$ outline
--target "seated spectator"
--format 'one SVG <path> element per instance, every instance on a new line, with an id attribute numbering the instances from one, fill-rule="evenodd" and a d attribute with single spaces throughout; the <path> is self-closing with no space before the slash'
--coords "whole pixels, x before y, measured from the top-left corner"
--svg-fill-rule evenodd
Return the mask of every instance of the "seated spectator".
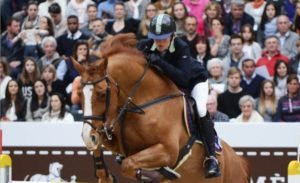
<path id="1" fill-rule="evenodd" d="M 275 2 L 270 1 L 269 3 L 268 1 L 264 9 L 260 26 L 260 31 L 262 31 L 261 35 L 258 36 L 262 39 L 258 39 L 262 42 L 265 40 L 263 38 L 275 35 L 275 34 L 277 31 L 277 18 L 280 14 L 280 10 L 278 8 L 275 4 Z"/>
<path id="2" fill-rule="evenodd" d="M 64 77 L 67 71 L 67 65 L 65 61 L 62 57 L 61 58 L 56 50 L 58 44 L 57 43 L 54 37 L 50 36 L 49 37 L 45 37 L 42 42 L 42 47 L 44 54 L 41 58 L 37 63 L 40 70 L 41 70 L 47 65 L 51 64 L 55 66 L 57 74 L 56 72 L 56 74 L 58 79 L 63 80 Z"/>
<path id="3" fill-rule="evenodd" d="M 230 118 L 236 118 L 241 112 L 239 105 L 239 101 L 242 96 L 246 95 L 246 93 L 242 88 L 240 85 L 242 75 L 240 70 L 235 67 L 233 67 L 229 70 L 227 79 L 228 81 L 228 89 L 223 93 L 218 96 L 218 110 L 221 112 L 225 113 Z"/>
<path id="4" fill-rule="evenodd" d="M 157 10 L 155 6 L 151 3 L 150 3 L 146 6 L 144 15 L 140 22 L 138 32 L 138 38 L 140 39 L 144 39 L 148 37 L 148 33 L 151 19 L 155 16 L 157 15 Z"/>
<path id="5" fill-rule="evenodd" d="M 38 14 L 40 17 L 45 16 L 50 17 L 50 15 L 48 11 L 49 7 L 50 7 L 54 4 L 58 5 L 61 10 L 60 10 L 62 15 L 65 15 L 66 11 L 65 13 L 67 4 L 66 2 L 68 1 L 54 0 L 46 0 L 46 1 L 39 4 L 38 9 L 39 10 Z"/>
<path id="6" fill-rule="evenodd" d="M 286 15 L 280 15 L 277 20 L 277 27 L 278 31 L 276 34 L 276 35 L 280 41 L 280 49 L 281 53 L 289 58 L 289 59 L 292 58 L 297 55 L 297 50 L 296 43 L 299 38 L 300 38 L 299 35 L 294 32 L 290 30 L 291 25 L 289 19 Z"/>
<path id="7" fill-rule="evenodd" d="M 211 37 L 214 33 L 214 31 L 212 29 L 212 20 L 216 18 L 221 18 L 222 16 L 222 9 L 221 5 L 217 2 L 213 1 L 211 1 L 206 5 L 205 10 L 204 26 L 205 32 L 205 36 L 207 37 Z"/>
<path id="8" fill-rule="evenodd" d="M 298 39 L 296 44 L 297 48 L 297 55 L 290 60 L 289 65 L 289 66 L 291 73 L 296 74 L 297 74 L 300 79 L 300 63 L 299 65 L 300 61 L 300 39 Z"/>
<path id="9" fill-rule="evenodd" d="M 98 10 L 97 17 L 102 18 L 105 23 L 113 21 L 114 13 L 114 6 L 117 1 L 118 0 L 109 0 L 101 2 L 98 6 Z"/>
<path id="10" fill-rule="evenodd" d="M 239 34 L 241 30 L 241 27 L 245 24 L 249 24 L 252 26 L 254 26 L 254 18 L 244 11 L 244 1 L 242 0 L 232 0 L 231 3 L 231 12 L 226 16 L 224 21 L 226 26 L 225 27 L 225 34 L 230 35 L 230 36 L 234 34 Z"/>
<path id="11" fill-rule="evenodd" d="M 247 13 L 254 18 L 254 26 L 252 26 L 254 31 L 257 31 L 260 24 L 264 9 L 267 3 L 265 0 L 257 0 L 249 2 L 248 1 L 245 5 L 245 9 L 244 7 L 246 13 Z"/>
<path id="12" fill-rule="evenodd" d="M 242 61 L 242 65 L 243 77 L 241 82 L 241 86 L 246 93 L 251 96 L 255 99 L 259 96 L 259 89 L 261 85 L 261 83 L 266 79 L 261 76 L 255 73 L 255 62 L 253 58 L 247 58 Z"/>
<path id="13" fill-rule="evenodd" d="M 59 4 L 57 3 L 53 3 L 48 9 L 48 13 L 49 13 L 52 20 L 54 24 L 55 38 L 57 38 L 66 33 L 67 31 L 67 22 L 65 18 L 61 8 Z"/>
<path id="14" fill-rule="evenodd" d="M 259 97 L 256 102 L 256 110 L 260 113 L 263 118 L 265 122 L 274 122 L 275 120 L 276 111 L 277 107 L 277 99 L 275 93 L 275 85 L 273 81 L 269 80 L 264 80 L 260 88 L 260 93 Z"/>
<path id="15" fill-rule="evenodd" d="M 40 79 L 40 71 L 38 67 L 35 59 L 31 57 L 29 57 L 25 59 L 24 68 L 23 67 L 22 72 L 20 75 L 18 82 L 20 84 L 22 93 L 23 93 L 24 98 L 28 100 L 32 95 L 33 86 L 34 82 Z"/>
<path id="16" fill-rule="evenodd" d="M 181 2 L 177 2 L 173 5 L 172 10 L 172 16 L 174 19 L 176 26 L 176 30 L 175 35 L 181 37 L 185 35 L 185 31 L 184 24 L 185 20 L 188 15 L 188 11 L 185 5 Z"/>
<path id="17" fill-rule="evenodd" d="M 232 120 L 234 122 L 246 122 L 257 123 L 264 122 L 264 120 L 262 116 L 255 110 L 255 105 L 256 107 L 255 100 L 250 95 L 246 95 L 242 97 L 241 97 L 239 101 L 239 104 L 242 112 L 241 113 L 237 118 Z"/>
<path id="18" fill-rule="evenodd" d="M 215 57 L 218 57 L 222 59 L 226 57 L 228 55 L 229 51 L 229 46 L 230 36 L 226 35 L 225 36 L 223 32 L 224 28 L 224 21 L 220 18 L 215 18 L 213 19 L 212 20 L 212 30 L 213 34 L 210 38 L 209 36 L 209 41 L 211 49 L 211 55 Z"/>
<path id="19" fill-rule="evenodd" d="M 296 32 L 299 36 L 300 34 L 300 22 L 299 24 L 300 20 L 300 1 L 298 1 L 296 5 L 296 10 L 295 14 L 292 29 L 293 27 L 294 32 Z"/>
<path id="20" fill-rule="evenodd" d="M 224 75 L 223 68 L 223 61 L 218 58 L 214 58 L 210 60 L 209 60 L 207 65 L 207 69 L 210 75 L 210 77 L 208 80 L 209 83 L 212 90 L 218 94 L 220 94 L 224 92 L 226 87 L 226 79 Z"/>
<path id="21" fill-rule="evenodd" d="M 97 8 L 96 4 L 90 4 L 87 6 L 87 10 L 86 10 L 88 18 L 87 23 L 81 28 L 81 32 L 87 37 L 90 38 L 92 34 L 93 25 L 93 21 L 97 18 Z"/>
<path id="22" fill-rule="evenodd" d="M 209 95 L 207 101 L 207 110 L 212 121 L 215 122 L 229 122 L 229 117 L 225 114 L 217 110 L 217 97 L 214 95 Z"/>
<path id="23" fill-rule="evenodd" d="M 275 69 L 274 67 L 275 72 L 273 80 L 275 84 L 275 93 L 278 99 L 282 97 L 287 94 L 287 78 L 290 73 L 289 68 L 288 70 L 288 65 L 285 61 L 281 60 L 277 60 L 279 61 L 275 64 Z"/>
<path id="24" fill-rule="evenodd" d="M 145 15 L 145 10 L 147 6 L 151 1 L 149 0 L 129 0 L 125 2 L 126 17 L 127 19 L 131 18 L 139 20 L 143 19 Z"/>
<path id="25" fill-rule="evenodd" d="M 275 65 L 278 61 L 279 60 L 283 60 L 288 63 L 289 61 L 289 59 L 285 56 L 280 53 L 279 48 L 279 41 L 277 37 L 275 36 L 270 36 L 265 39 L 265 50 L 263 53 L 261 58 L 259 59 L 258 60 L 256 66 L 258 68 L 262 66 L 265 66 L 268 72 L 262 77 L 269 79 L 273 77 L 275 72 L 274 67 L 275 69 Z"/>
<path id="26" fill-rule="evenodd" d="M 29 22 L 31 22 L 33 28 L 38 28 L 39 24 L 39 18 L 40 18 L 38 14 L 38 3 L 35 1 L 29 1 L 27 7 L 27 18 L 26 16 L 21 27 L 21 30 L 24 30 L 24 26 Z"/>
<path id="27" fill-rule="evenodd" d="M 5 93 L 7 86 L 8 82 L 12 79 L 9 75 L 9 68 L 5 57 L 1 57 L 0 60 L 0 100 L 4 98 L 5 98 Z"/>
<path id="28" fill-rule="evenodd" d="M 47 87 L 46 82 L 40 79 L 36 81 L 35 82 L 33 86 L 34 87 L 33 91 L 32 96 L 28 101 L 27 104 L 26 121 L 31 121 L 40 122 L 42 118 L 43 115 L 48 111 L 50 103 L 50 98 L 47 91 Z"/>
<path id="29" fill-rule="evenodd" d="M 5 94 L 6 97 L 0 100 L 0 121 L 25 121 L 26 107 L 26 99 L 23 97 L 21 89 L 18 84 L 16 80 L 13 79 L 8 82 L 6 89 Z"/>
<path id="30" fill-rule="evenodd" d="M 43 115 L 42 120 L 44 122 L 74 122 L 74 118 L 71 113 L 67 112 L 66 109 L 65 101 L 63 97 L 60 93 L 53 93 L 50 98 L 50 106 L 48 112 L 47 112 Z"/>
<path id="31" fill-rule="evenodd" d="M 197 54 L 196 58 L 198 62 L 199 61 L 205 68 L 207 65 L 208 59 L 209 61 L 212 57 L 210 53 L 210 48 L 209 44 L 208 39 L 203 36 L 199 36 L 196 43 L 195 47 L 196 47 Z"/>
<path id="32" fill-rule="evenodd" d="M 299 122 L 300 120 L 300 104 L 299 79 L 296 74 L 292 74 L 288 76 L 287 81 L 287 95 L 286 95 L 279 99 L 277 108 L 276 117 L 276 121 L 281 122 Z"/>
<path id="33" fill-rule="evenodd" d="M 253 30 L 252 26 L 250 24 L 246 24 L 242 27 L 241 34 L 241 35 L 244 41 L 243 46 L 243 52 L 247 54 L 249 57 L 254 59 L 256 64 L 256 62 L 260 57 L 261 59 L 262 54 L 262 50 L 260 45 L 256 42 L 255 41 L 255 33 Z"/>
<path id="34" fill-rule="evenodd" d="M 47 90 L 50 96 L 53 93 L 59 93 L 66 97 L 66 88 L 62 80 L 57 79 L 56 75 L 56 71 L 55 67 L 51 64 L 49 64 L 44 67 L 42 71 L 42 75 L 41 78 L 46 81 L 47 86 Z"/>

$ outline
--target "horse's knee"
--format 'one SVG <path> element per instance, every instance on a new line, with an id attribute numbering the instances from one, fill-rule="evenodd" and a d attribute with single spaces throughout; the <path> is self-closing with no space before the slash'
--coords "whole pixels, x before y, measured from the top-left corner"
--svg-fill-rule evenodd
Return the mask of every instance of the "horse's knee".
<path id="1" fill-rule="evenodd" d="M 129 158 L 125 158 L 122 163 L 121 167 L 121 171 L 124 176 L 131 177 L 135 177 L 136 175 L 136 169 L 137 169 L 136 165 L 134 161 L 131 157 L 127 157 Z"/>

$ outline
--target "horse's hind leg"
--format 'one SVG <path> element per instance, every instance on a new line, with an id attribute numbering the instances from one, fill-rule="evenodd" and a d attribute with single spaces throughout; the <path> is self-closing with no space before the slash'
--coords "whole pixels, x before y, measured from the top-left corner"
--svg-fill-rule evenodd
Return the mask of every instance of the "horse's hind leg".
<path id="1" fill-rule="evenodd" d="M 165 145 L 160 143 L 161 144 L 156 144 L 135 154 L 128 157 L 123 160 L 122 165 L 122 174 L 127 177 L 134 178 L 136 178 L 139 169 L 142 168 L 158 168 L 166 166 L 172 166 L 176 162 L 178 154 L 178 149 L 171 148 L 167 148 Z M 161 178 L 160 174 L 159 175 Z"/>

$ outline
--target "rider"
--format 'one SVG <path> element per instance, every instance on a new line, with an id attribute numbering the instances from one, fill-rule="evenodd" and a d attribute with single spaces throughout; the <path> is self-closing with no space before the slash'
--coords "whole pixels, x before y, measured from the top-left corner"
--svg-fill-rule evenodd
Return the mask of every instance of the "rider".
<path id="1" fill-rule="evenodd" d="M 138 45 L 138 49 L 144 52 L 148 56 L 148 60 L 152 66 L 156 68 L 161 72 L 172 80 L 178 87 L 191 93 L 195 100 L 198 108 L 197 109 L 200 119 L 197 120 L 197 123 L 200 128 L 206 142 L 206 152 L 207 156 L 204 163 L 206 170 L 206 176 L 207 178 L 220 176 L 220 172 L 218 163 L 215 152 L 215 136 L 213 123 L 210 119 L 206 107 L 206 101 L 208 97 L 208 91 L 207 70 L 199 63 L 191 58 L 188 45 L 179 38 L 175 37 L 174 34 L 176 27 L 175 23 L 172 17 L 166 14 L 159 14 L 152 19 L 150 23 L 150 29 L 148 35 L 148 39 L 140 41 Z"/>

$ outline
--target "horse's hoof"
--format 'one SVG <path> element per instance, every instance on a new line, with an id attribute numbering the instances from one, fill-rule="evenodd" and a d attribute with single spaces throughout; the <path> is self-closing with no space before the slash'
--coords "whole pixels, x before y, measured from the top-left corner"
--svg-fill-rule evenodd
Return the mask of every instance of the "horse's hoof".
<path id="1" fill-rule="evenodd" d="M 154 171 L 138 169 L 136 173 L 136 176 L 137 180 L 141 181 L 143 183 L 160 183 L 161 177 L 160 173 L 158 171 Z"/>

